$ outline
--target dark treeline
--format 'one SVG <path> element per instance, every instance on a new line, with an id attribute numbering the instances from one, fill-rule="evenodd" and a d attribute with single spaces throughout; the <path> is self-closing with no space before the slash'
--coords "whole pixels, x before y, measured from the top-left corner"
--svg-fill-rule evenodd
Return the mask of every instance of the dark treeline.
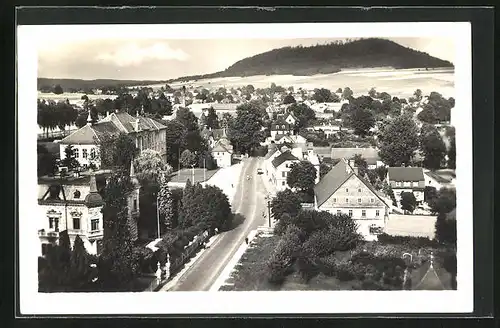
<path id="1" fill-rule="evenodd" d="M 94 80 L 72 79 L 42 78 L 37 78 L 38 91 L 45 92 L 63 93 L 59 91 L 75 93 L 80 92 L 88 94 L 92 94 L 94 89 L 100 89 L 105 94 L 118 94 L 120 90 L 126 87 L 135 85 L 139 86 L 164 83 L 161 81 L 155 81 L 149 80 L 145 81 L 127 80 L 99 79 Z M 61 86 L 61 89 L 57 88 Z"/>
<path id="2" fill-rule="evenodd" d="M 250 57 L 239 61 L 223 71 L 210 74 L 190 76 L 170 80 L 166 82 L 195 80 L 209 78 L 235 76 L 268 75 L 277 74 L 307 75 L 335 73 L 344 68 L 392 67 L 397 69 L 414 68 L 424 68 L 453 67 L 453 63 L 433 57 L 426 53 L 402 46 L 390 40 L 373 38 L 344 42 L 338 41 L 327 44 L 322 44 L 306 47 L 300 46 L 279 48 Z"/>

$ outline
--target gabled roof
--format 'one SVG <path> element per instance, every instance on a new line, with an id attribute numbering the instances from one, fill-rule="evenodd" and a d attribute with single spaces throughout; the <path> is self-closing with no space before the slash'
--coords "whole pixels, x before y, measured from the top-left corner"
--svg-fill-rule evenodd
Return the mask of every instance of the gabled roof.
<path id="1" fill-rule="evenodd" d="M 355 175 L 359 180 L 365 184 L 367 188 L 385 204 L 385 201 L 381 198 L 379 194 L 374 188 L 367 180 L 356 174 L 352 168 L 348 164 L 346 159 L 343 159 L 333 167 L 320 181 L 314 188 L 314 191 L 316 196 L 317 206 L 319 207 L 335 193 L 351 176 Z"/>
<path id="2" fill-rule="evenodd" d="M 267 160 L 275 154 L 278 150 L 279 149 L 275 146 L 273 147 L 269 147 L 269 149 L 265 157 L 265 160 Z"/>
<path id="3" fill-rule="evenodd" d="M 341 159 L 339 158 L 351 159 L 356 155 L 358 154 L 362 156 L 366 160 L 374 158 L 378 160 L 379 158 L 378 154 L 378 150 L 374 148 L 332 148 L 331 151 L 331 158 L 334 159 Z"/>
<path id="4" fill-rule="evenodd" d="M 97 139 L 105 135 L 109 135 L 113 136 L 117 135 L 121 132 L 128 133 L 134 132 L 134 126 L 136 119 L 139 119 L 139 129 L 144 130 L 157 130 L 166 129 L 166 126 L 159 122 L 153 119 L 140 116 L 134 117 L 127 113 L 123 112 L 116 113 L 112 113 L 95 124 L 90 125 L 86 125 L 60 141 L 61 144 L 78 144 L 82 145 L 87 144 L 95 144 Z"/>
<path id="5" fill-rule="evenodd" d="M 285 121 L 287 117 L 288 119 L 288 116 L 291 116 L 296 122 L 298 120 L 292 112 L 289 112 L 285 117 Z"/>
<path id="6" fill-rule="evenodd" d="M 276 168 L 286 161 L 296 161 L 300 160 L 289 151 L 286 151 L 279 155 L 272 161 L 272 165 Z"/>
<path id="7" fill-rule="evenodd" d="M 289 129 L 289 124 L 282 118 L 278 118 L 277 120 L 273 122 L 271 126 L 271 130 L 276 131 L 290 130 Z M 284 126 L 285 126 L 285 128 L 281 127 Z"/>
<path id="8" fill-rule="evenodd" d="M 211 151 L 214 152 L 226 152 L 231 153 L 233 152 L 233 148 L 231 144 L 229 143 L 224 142 L 224 140 L 222 139 L 215 144 Z"/>
<path id="9" fill-rule="evenodd" d="M 429 172 L 425 172 L 425 174 L 437 181 L 439 183 L 449 183 L 453 180 L 448 176 L 445 176 L 441 175 L 437 172 L 427 171 Z"/>
<path id="10" fill-rule="evenodd" d="M 388 167 L 388 177 L 390 181 L 395 181 L 399 182 L 408 181 L 424 181 L 423 169 L 420 167 Z"/>

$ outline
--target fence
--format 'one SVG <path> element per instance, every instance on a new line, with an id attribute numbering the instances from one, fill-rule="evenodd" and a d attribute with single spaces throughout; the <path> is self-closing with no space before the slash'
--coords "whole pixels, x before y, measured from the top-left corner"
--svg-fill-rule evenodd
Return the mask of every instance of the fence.
<path id="1" fill-rule="evenodd" d="M 207 240 L 210 236 L 209 231 L 205 231 L 194 237 L 193 241 L 186 247 L 180 257 L 179 257 L 174 261 L 170 263 L 169 277 L 160 281 L 159 279 L 154 279 L 148 287 L 143 291 L 156 291 L 182 268 L 183 264 L 189 260 L 193 255 Z"/>

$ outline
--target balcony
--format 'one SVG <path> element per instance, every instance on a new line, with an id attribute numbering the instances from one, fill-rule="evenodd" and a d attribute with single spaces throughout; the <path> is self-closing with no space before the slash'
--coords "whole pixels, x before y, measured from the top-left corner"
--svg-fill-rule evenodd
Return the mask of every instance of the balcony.
<path id="1" fill-rule="evenodd" d="M 46 231 L 45 229 L 42 229 L 38 230 L 38 236 L 40 237 L 53 238 L 57 238 L 59 236 L 59 232 L 57 231 L 52 230 Z"/>

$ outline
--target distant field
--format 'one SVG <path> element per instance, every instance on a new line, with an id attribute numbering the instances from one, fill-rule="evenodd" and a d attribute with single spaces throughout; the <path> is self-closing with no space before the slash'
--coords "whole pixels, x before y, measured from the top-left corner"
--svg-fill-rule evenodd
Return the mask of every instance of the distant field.
<path id="1" fill-rule="evenodd" d="M 242 86 L 250 84 L 257 88 L 269 87 L 272 82 L 285 87 L 292 86 L 296 89 L 300 87 L 308 89 L 315 88 L 327 88 L 334 91 L 339 88 L 350 87 L 356 95 L 366 94 L 373 86 L 380 92 L 387 92 L 393 96 L 408 98 L 417 88 L 422 90 L 425 95 L 433 91 L 439 92 L 446 97 L 455 97 L 454 86 L 454 69 L 437 69 L 428 71 L 415 69 L 396 70 L 389 68 L 379 69 L 347 70 L 338 73 L 321 75 L 304 76 L 281 75 L 219 78 L 182 83 L 178 82 L 169 84 L 174 88 L 178 88 L 183 85 L 197 87 L 213 88 L 224 87 L 228 88 Z M 155 84 L 148 87 L 159 88 L 164 84 Z"/>

